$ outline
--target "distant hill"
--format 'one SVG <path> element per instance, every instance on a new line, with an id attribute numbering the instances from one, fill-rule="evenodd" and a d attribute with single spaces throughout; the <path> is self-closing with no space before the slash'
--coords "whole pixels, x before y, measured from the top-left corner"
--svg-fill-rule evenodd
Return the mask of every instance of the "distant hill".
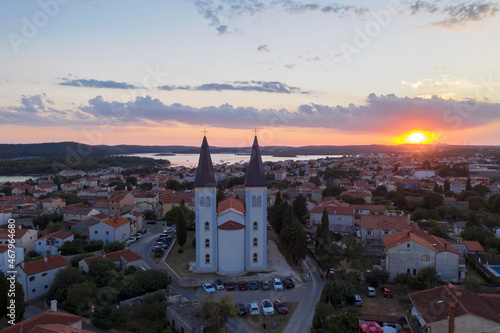
<path id="1" fill-rule="evenodd" d="M 73 156 L 94 157 L 130 154 L 163 153 L 199 153 L 200 146 L 183 146 L 179 145 L 161 146 L 119 145 L 115 146 L 101 145 L 92 146 L 75 142 L 58 142 L 54 143 L 24 144 L 0 144 L 0 160 L 39 157 L 62 157 Z M 323 145 L 319 146 L 304 146 L 300 147 L 280 146 L 261 146 L 262 155 L 288 156 L 292 157 L 298 155 L 355 155 L 365 153 L 383 153 L 390 154 L 394 153 L 422 151 L 430 155 L 469 155 L 479 152 L 486 154 L 500 154 L 500 146 L 465 146 L 443 145 L 400 145 L 396 146 L 386 145 L 354 145 L 336 146 Z M 210 146 L 211 153 L 250 153 L 251 147 L 220 147 Z"/>

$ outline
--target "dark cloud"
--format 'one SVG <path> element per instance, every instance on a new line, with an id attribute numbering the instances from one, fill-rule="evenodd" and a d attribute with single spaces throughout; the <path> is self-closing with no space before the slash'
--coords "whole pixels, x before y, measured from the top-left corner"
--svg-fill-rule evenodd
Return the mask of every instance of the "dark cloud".
<path id="1" fill-rule="evenodd" d="M 63 79 L 63 82 L 60 82 L 59 85 L 68 86 L 80 87 L 99 88 L 123 89 L 135 89 L 139 88 L 139 87 L 122 82 L 110 81 L 111 80 L 105 81 L 98 80 L 92 79 L 77 79 L 73 80 Z"/>
<path id="2" fill-rule="evenodd" d="M 441 2 L 432 3 L 424 1 L 418 1 L 410 5 L 410 13 L 414 15 L 426 13 L 444 16 L 443 19 L 431 23 L 432 26 L 439 26 L 447 28 L 453 28 L 463 26 L 471 22 L 477 22 L 482 21 L 488 18 L 496 16 L 499 10 L 498 4 L 493 2 L 467 1 L 459 3 L 454 2 L 448 5 Z"/>
<path id="3" fill-rule="evenodd" d="M 236 81 L 231 83 L 211 83 L 193 87 L 189 86 L 183 86 L 165 85 L 158 88 L 162 90 L 183 90 L 206 91 L 225 91 L 229 90 L 236 91 L 251 91 L 273 93 L 282 93 L 289 94 L 293 93 L 308 94 L 309 92 L 300 90 L 300 88 L 288 86 L 287 84 L 275 81 Z"/>
<path id="4" fill-rule="evenodd" d="M 261 45 L 256 49 L 260 52 L 269 52 L 270 50 L 267 44 L 262 44 L 264 45 Z"/>
<path id="5" fill-rule="evenodd" d="M 437 97 L 427 99 L 421 98 L 399 97 L 392 95 L 378 95 L 370 94 L 363 105 L 331 106 L 313 103 L 301 105 L 294 111 L 283 109 L 258 109 L 251 107 L 237 107 L 227 104 L 197 108 L 179 104 L 167 105 L 149 96 L 137 97 L 135 101 L 126 103 L 108 102 L 99 97 L 89 101 L 89 106 L 80 110 L 96 117 L 111 117 L 115 114 L 128 114 L 127 121 L 137 122 L 146 120 L 161 124 L 175 122 L 197 125 L 206 125 L 230 128 L 246 128 L 250 124 L 263 127 L 271 126 L 288 126 L 312 128 L 330 128 L 347 131 L 356 132 L 389 133 L 395 131 L 399 132 L 412 130 L 417 126 L 421 129 L 430 131 L 447 130 L 455 130 L 475 127 L 500 120 L 500 105 L 496 103 L 478 102 L 471 100 L 462 101 L 448 100 Z"/>
<path id="6" fill-rule="evenodd" d="M 102 122 L 111 123 L 115 126 L 145 126 L 156 124 L 163 126 L 178 123 L 212 126 L 237 129 L 251 126 L 268 127 L 281 127 L 328 128 L 355 133 L 376 133 L 385 134 L 398 133 L 418 129 L 436 132 L 472 128 L 500 121 L 500 104 L 496 103 L 480 102 L 472 100 L 458 101 L 434 97 L 429 99 L 370 94 L 363 105 L 350 104 L 346 106 L 332 106 L 313 103 L 300 105 L 296 110 L 278 109 L 259 109 L 251 107 L 237 107 L 227 104 L 197 108 L 177 103 L 166 104 L 149 96 L 136 98 L 129 102 L 105 101 L 101 95 L 89 100 L 88 104 L 73 110 L 57 110 L 48 106 L 45 97 L 41 95 L 24 97 L 18 106 L 4 107 L 0 108 L 0 121 L 4 124 L 12 124 L 28 126 L 95 126 Z"/>

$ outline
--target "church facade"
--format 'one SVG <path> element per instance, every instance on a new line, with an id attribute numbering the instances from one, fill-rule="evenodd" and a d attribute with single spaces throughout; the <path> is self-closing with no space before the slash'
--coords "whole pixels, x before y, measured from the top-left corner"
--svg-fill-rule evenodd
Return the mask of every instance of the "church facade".
<path id="1" fill-rule="evenodd" d="M 217 272 L 223 274 L 239 274 L 250 271 L 267 271 L 267 183 L 257 138 L 255 136 L 245 182 L 245 204 L 239 200 L 231 197 L 225 199 L 217 204 L 216 199 L 217 185 L 208 143 L 204 136 L 195 180 L 196 220 L 196 272 Z"/>

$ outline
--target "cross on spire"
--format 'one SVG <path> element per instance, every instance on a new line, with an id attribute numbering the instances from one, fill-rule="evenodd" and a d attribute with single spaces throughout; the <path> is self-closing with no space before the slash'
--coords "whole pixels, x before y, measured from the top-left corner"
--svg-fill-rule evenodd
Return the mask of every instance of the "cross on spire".
<path id="1" fill-rule="evenodd" d="M 256 136 L 258 131 L 257 128 L 257 127 L 254 128 L 255 136 Z"/>
<path id="2" fill-rule="evenodd" d="M 204 127 L 204 130 L 202 131 L 204 134 L 205 137 L 207 132 L 208 132 Z"/>

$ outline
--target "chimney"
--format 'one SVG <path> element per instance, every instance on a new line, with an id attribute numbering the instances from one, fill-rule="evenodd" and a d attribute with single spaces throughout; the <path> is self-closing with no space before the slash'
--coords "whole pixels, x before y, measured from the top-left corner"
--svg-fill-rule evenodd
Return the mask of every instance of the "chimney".
<path id="1" fill-rule="evenodd" d="M 25 260 L 21 261 L 21 267 L 24 268 L 25 266 L 25 262 L 23 261 Z"/>
<path id="2" fill-rule="evenodd" d="M 448 329 L 448 333 L 454 333 L 454 328 L 455 310 L 455 303 L 450 303 L 449 306 L 449 318 Z"/>
<path id="3" fill-rule="evenodd" d="M 17 227 L 17 229 L 20 229 L 18 230 L 22 229 L 22 225 L 20 223 Z"/>
<path id="4" fill-rule="evenodd" d="M 57 312 L 57 300 L 52 300 L 51 303 L 51 311 L 53 312 Z"/>
<path id="5" fill-rule="evenodd" d="M 410 220 L 410 216 L 408 213 L 407 218 L 407 224 L 410 225 L 411 221 Z"/>
<path id="6" fill-rule="evenodd" d="M 447 247 L 448 243 L 444 243 L 444 247 L 446 251 L 447 249 Z"/>
<path id="7" fill-rule="evenodd" d="M 48 258 L 45 254 L 44 259 L 44 261 L 47 262 Z"/>
<path id="8" fill-rule="evenodd" d="M 410 232 L 411 231 L 407 230 L 407 236 L 410 237 Z"/>

